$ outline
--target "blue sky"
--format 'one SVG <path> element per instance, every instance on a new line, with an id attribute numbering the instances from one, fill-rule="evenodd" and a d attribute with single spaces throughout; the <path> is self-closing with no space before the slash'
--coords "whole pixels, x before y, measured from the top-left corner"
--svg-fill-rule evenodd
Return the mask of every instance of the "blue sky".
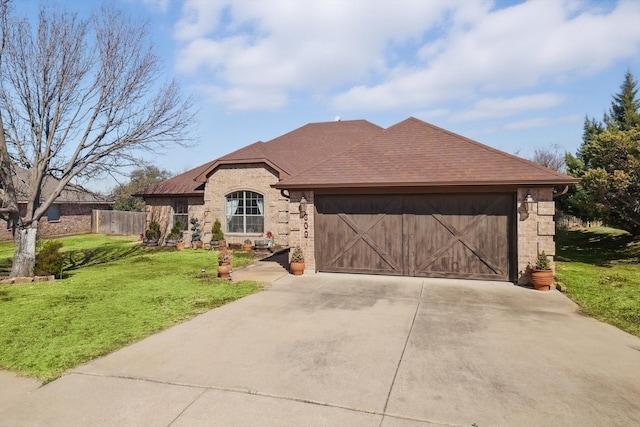
<path id="1" fill-rule="evenodd" d="M 196 146 L 168 150 L 165 155 L 145 159 L 177 174 L 259 140 L 266 141 L 310 122 L 357 119 L 365 119 L 385 127 L 413 116 L 504 151 L 529 158 L 536 148 L 556 147 L 574 153 L 580 144 L 585 115 L 601 119 L 628 70 L 640 79 L 640 0 L 601 1 L 593 0 L 539 0 L 515 1 L 451 0 L 114 0 L 116 7 L 149 21 L 153 41 L 164 62 L 167 77 L 180 81 L 185 96 L 193 96 L 199 112 L 192 133 Z M 40 5 L 53 6 L 85 14 L 102 4 L 98 0 L 17 0 L 14 12 L 36 17 Z M 104 188 L 111 183 L 94 184 Z"/>

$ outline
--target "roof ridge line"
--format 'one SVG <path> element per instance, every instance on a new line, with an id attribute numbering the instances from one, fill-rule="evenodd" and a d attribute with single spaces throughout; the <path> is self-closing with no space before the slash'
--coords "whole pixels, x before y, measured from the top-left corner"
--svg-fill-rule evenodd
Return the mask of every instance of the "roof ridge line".
<path id="1" fill-rule="evenodd" d="M 427 125 L 440 130 L 450 135 L 464 139 L 473 144 L 480 147 L 494 152 L 502 156 L 507 157 L 537 168 L 538 169 L 547 172 L 551 172 L 560 177 L 568 176 L 568 174 L 551 169 L 527 159 L 506 152 L 477 141 L 456 133 L 411 116 L 406 120 L 412 119 L 416 121 L 421 122 Z"/>
<path id="2" fill-rule="evenodd" d="M 336 152 L 322 161 L 311 166 L 301 171 L 295 175 L 291 175 L 285 178 L 288 180 L 292 179 L 309 171 L 310 170 L 320 166 L 344 153 L 353 149 L 361 144 L 371 141 L 379 136 L 379 134 L 359 142 L 346 147 L 342 150 Z M 380 129 L 383 134 L 387 129 L 380 126 L 374 123 L 364 119 L 360 119 L 358 120 L 349 120 L 352 121 L 361 121 L 366 122 L 372 124 Z M 331 122 L 320 122 L 323 123 L 333 123 Z"/>

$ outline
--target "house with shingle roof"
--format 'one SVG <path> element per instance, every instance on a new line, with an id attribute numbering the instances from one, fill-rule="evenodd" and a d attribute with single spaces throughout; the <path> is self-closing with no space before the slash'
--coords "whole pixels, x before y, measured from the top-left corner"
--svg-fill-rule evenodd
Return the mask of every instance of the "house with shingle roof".
<path id="1" fill-rule="evenodd" d="M 109 209 L 113 204 L 113 200 L 100 194 L 91 191 L 79 185 L 70 183 L 64 187 L 62 192 L 48 209 L 46 214 L 39 223 L 38 230 L 38 237 L 43 238 L 74 234 L 90 233 L 92 229 L 92 211 Z M 19 208 L 23 217 L 29 198 L 30 175 L 28 170 L 18 168 L 15 172 L 14 183 Z M 41 189 L 40 200 L 44 200 L 55 191 L 59 181 L 51 176 L 45 176 Z M 0 220 L 0 240 L 12 240 L 12 232 L 4 220 Z"/>
<path id="2" fill-rule="evenodd" d="M 258 240 L 270 231 L 278 245 L 301 246 L 305 254 L 307 270 L 314 271 L 515 281 L 526 281 L 526 267 L 542 251 L 551 256 L 555 255 L 554 186 L 575 184 L 576 179 L 490 147 L 414 118 L 409 118 L 386 129 L 364 120 L 312 123 L 269 141 L 255 143 L 151 187 L 140 194 L 145 198 L 147 221 L 164 218 L 163 227 L 165 234 L 175 221 L 197 217 L 203 226 L 205 244 L 210 240 L 212 222 L 220 219 L 227 243 L 240 243 L 246 239 Z"/>

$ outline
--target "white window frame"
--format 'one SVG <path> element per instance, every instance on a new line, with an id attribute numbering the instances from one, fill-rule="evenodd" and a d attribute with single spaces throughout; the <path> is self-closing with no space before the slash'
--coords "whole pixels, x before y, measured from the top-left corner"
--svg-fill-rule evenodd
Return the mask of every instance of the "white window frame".
<path id="1" fill-rule="evenodd" d="M 226 233 L 239 234 L 259 234 L 264 233 L 264 222 L 265 212 L 264 195 L 255 191 L 247 190 L 240 190 L 229 193 L 225 197 L 225 225 Z"/>

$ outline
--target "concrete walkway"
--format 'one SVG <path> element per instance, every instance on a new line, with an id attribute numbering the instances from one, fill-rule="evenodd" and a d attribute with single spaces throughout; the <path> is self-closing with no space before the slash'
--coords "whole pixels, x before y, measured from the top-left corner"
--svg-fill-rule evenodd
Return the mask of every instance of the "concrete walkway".
<path id="1" fill-rule="evenodd" d="M 251 280 L 261 282 L 268 285 L 289 274 L 288 269 L 288 252 L 284 252 L 282 253 L 273 255 L 255 263 L 239 269 L 234 270 L 232 274 L 232 281 L 235 282 L 247 280 Z"/>
<path id="2" fill-rule="evenodd" d="M 0 414 L 1 426 L 257 426 L 369 426 L 374 427 L 477 426 L 627 426 L 640 424 L 640 339 L 576 313 L 576 306 L 558 292 L 538 292 L 504 283 L 324 274 L 295 277 L 286 275 L 261 292 L 211 311 L 81 367 L 27 395 Z"/>

